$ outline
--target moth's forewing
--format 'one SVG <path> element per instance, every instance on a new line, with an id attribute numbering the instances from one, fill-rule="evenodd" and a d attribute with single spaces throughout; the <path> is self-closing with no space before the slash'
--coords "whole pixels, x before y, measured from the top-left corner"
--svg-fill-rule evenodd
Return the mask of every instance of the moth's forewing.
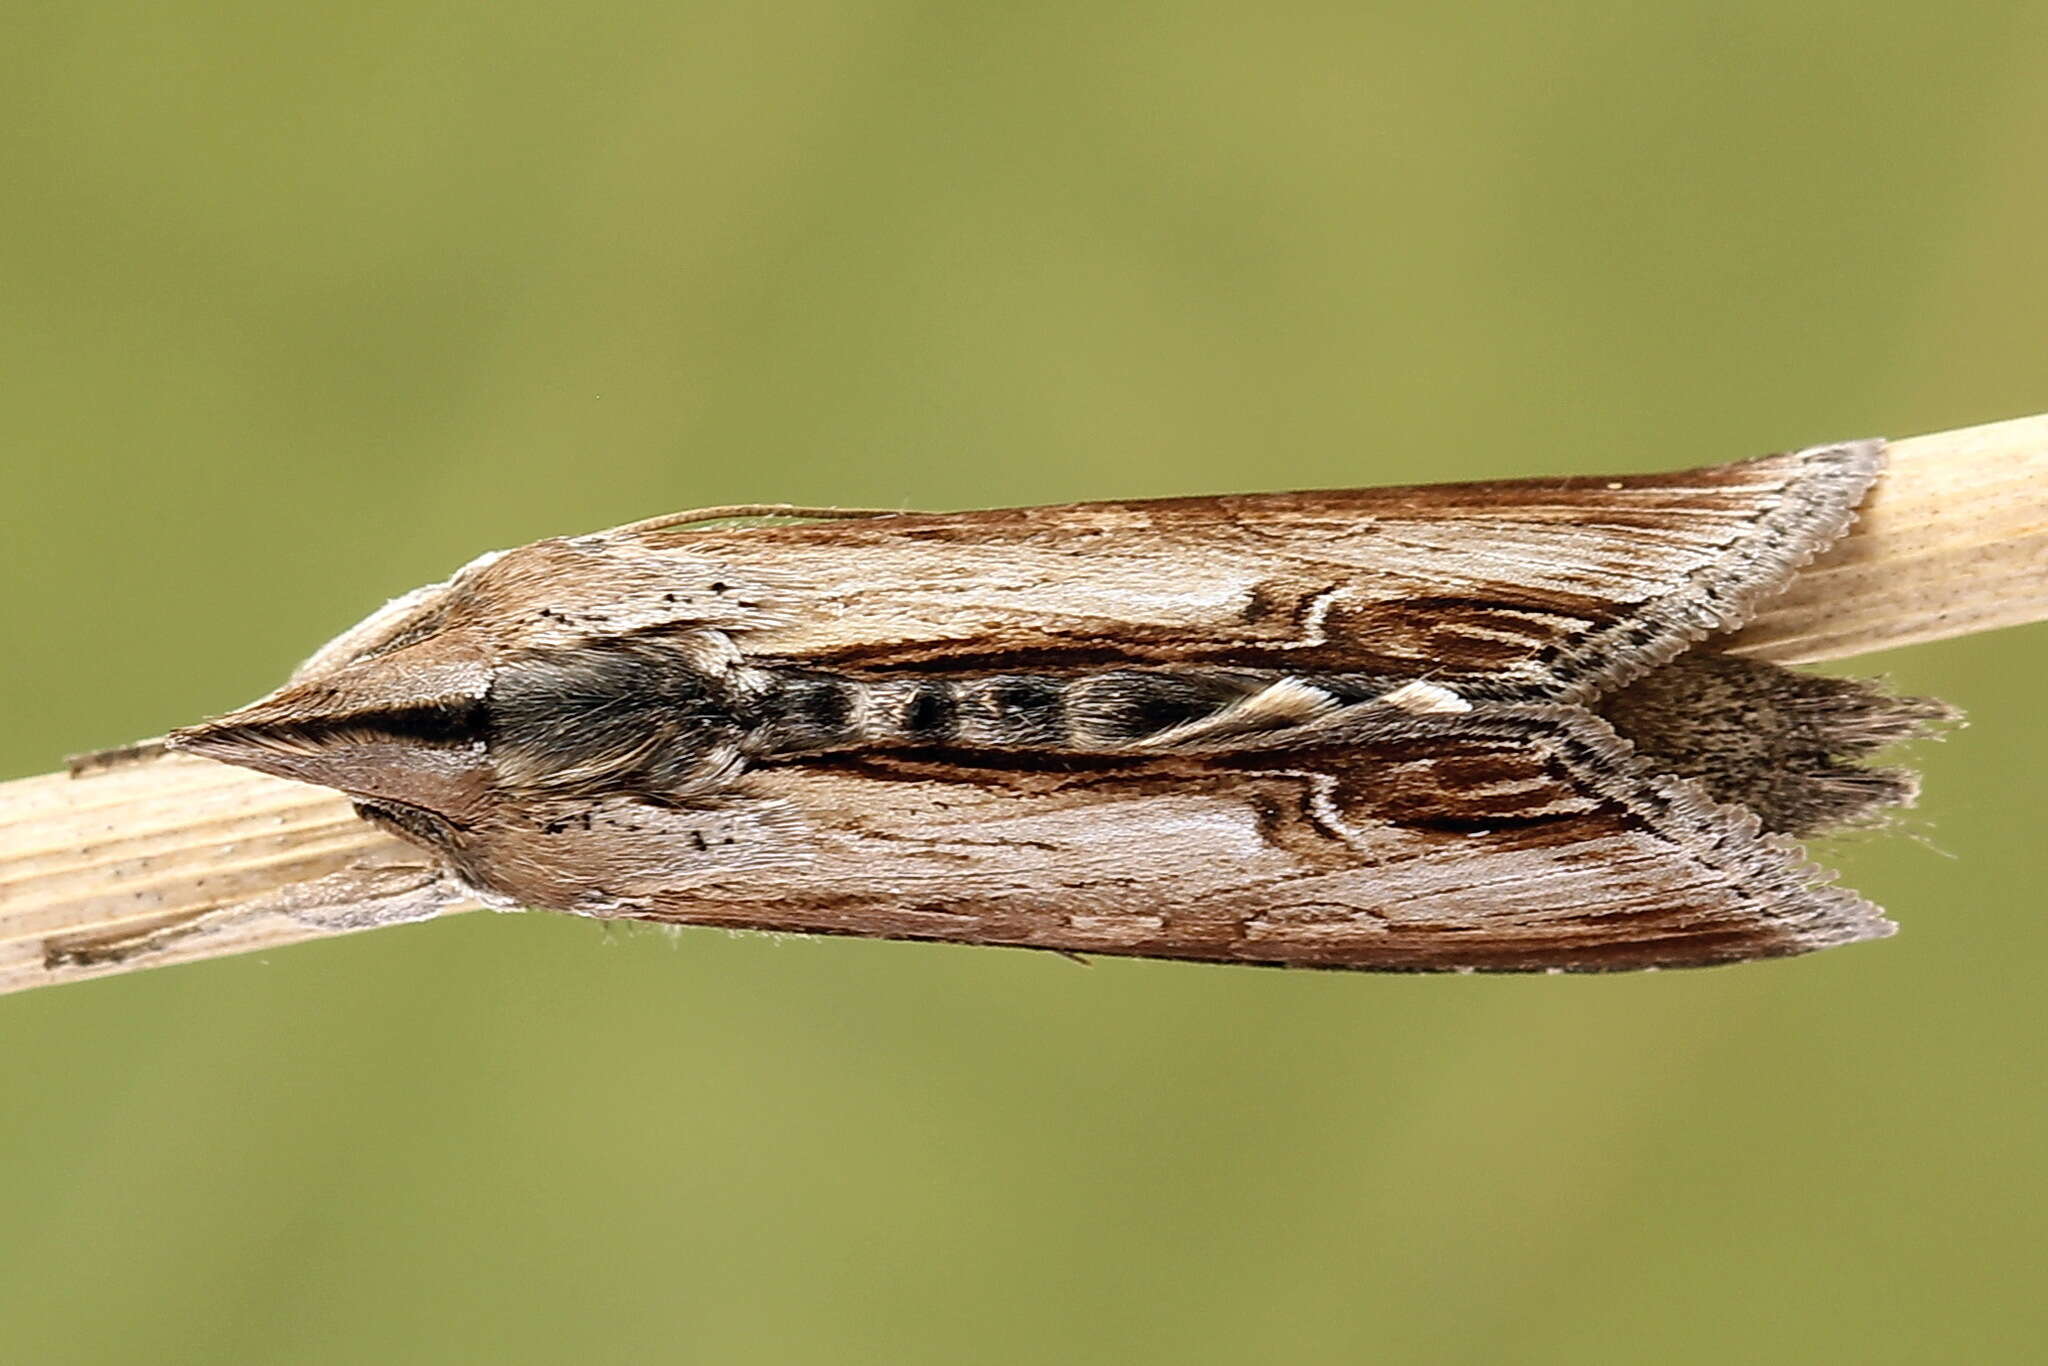
<path id="1" fill-rule="evenodd" d="M 1576 695 L 1626 679 L 1715 630 L 1733 628 L 1799 566 L 1839 536 L 1883 463 L 1882 442 L 1866 441 L 1690 471 L 1609 479 L 1556 479 L 1072 505 L 733 529 L 671 529 L 630 538 L 634 544 L 724 565 L 735 578 L 774 583 L 774 610 L 735 636 L 751 656 L 821 667 L 1000 671 L 1139 663 L 1357 672 L 1448 680 L 1471 692 L 1528 698 Z"/>
<path id="2" fill-rule="evenodd" d="M 1314 728 L 1293 747 L 1040 769 L 978 768 L 924 756 L 841 757 L 753 771 L 726 812 L 605 812 L 595 828 L 561 827 L 553 858 L 524 864 L 524 899 L 554 906 L 580 896 L 585 913 L 789 931 L 1026 946 L 1077 952 L 1303 966 L 1415 970 L 1588 970 L 1695 965 L 1786 954 L 1891 932 L 1881 913 L 1852 894 L 1832 889 L 1788 847 L 1757 839 L 1754 821 L 1669 782 L 1631 773 L 1611 738 L 1564 709 L 1533 707 L 1478 724 L 1454 717 L 1369 728 L 1347 721 Z M 673 852 L 708 834 L 713 848 L 678 862 Z"/>

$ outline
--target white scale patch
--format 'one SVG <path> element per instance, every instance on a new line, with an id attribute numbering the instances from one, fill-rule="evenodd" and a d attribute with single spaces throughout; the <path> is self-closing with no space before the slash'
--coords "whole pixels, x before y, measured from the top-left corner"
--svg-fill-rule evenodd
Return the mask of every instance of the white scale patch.
<path id="1" fill-rule="evenodd" d="M 1416 715 L 1447 714 L 1460 714 L 1469 712 L 1473 709 L 1471 704 L 1449 687 L 1417 679 L 1383 695 L 1379 701 Z"/>

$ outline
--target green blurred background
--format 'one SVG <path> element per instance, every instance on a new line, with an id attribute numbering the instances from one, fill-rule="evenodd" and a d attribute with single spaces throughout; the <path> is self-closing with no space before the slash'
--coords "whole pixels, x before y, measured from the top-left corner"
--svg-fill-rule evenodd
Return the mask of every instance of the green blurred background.
<path id="1" fill-rule="evenodd" d="M 7 3 L 0 16 L 0 336 L 8 590 L 0 596 L 0 772 L 16 776 L 243 701 L 368 608 L 487 549 L 693 505 L 762 500 L 922 507 L 1682 466 L 1849 435 L 1904 435 L 2048 409 L 2048 12 L 2033 4 L 811 4 Z M 1929 795 L 1905 831 L 1824 851 L 1905 923 L 1902 938 L 1786 963 L 1644 978 L 1438 980 L 1274 973 L 887 944 L 620 932 L 562 918 L 485 916 L 0 999 L 0 1352 L 11 1362 L 1997 1361 L 2039 1359 L 2048 1214 L 2043 1067 L 2043 628 L 1911 650 L 1856 665 L 1967 706 L 1974 726 L 1925 754 Z"/>

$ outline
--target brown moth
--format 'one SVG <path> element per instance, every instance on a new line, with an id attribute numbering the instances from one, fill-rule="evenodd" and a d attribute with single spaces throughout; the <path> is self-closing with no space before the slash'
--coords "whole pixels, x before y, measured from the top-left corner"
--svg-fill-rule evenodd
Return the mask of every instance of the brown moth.
<path id="1" fill-rule="evenodd" d="M 772 525 L 701 525 L 773 509 L 717 509 L 498 552 L 391 604 L 320 651 L 277 693 L 171 738 L 176 748 L 346 792 L 363 814 L 434 854 L 451 882 L 494 905 L 678 923 L 1240 963 L 1401 970 L 1590 970 L 1698 965 L 1796 953 L 1892 932 L 1881 912 L 1805 862 L 1797 837 L 1868 822 L 1914 795 L 1912 775 L 1855 761 L 1950 714 L 1942 705 L 1716 653 L 1711 645 L 1842 533 L 1883 464 L 1883 443 L 1868 440 L 1673 474 L 1121 502 L 934 515 L 818 513 Z"/>

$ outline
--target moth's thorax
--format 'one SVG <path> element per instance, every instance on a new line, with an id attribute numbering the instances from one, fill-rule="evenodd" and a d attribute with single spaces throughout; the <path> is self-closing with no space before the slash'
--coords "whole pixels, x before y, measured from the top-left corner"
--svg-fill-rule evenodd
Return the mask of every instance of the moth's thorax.
<path id="1" fill-rule="evenodd" d="M 698 791 L 727 768 L 748 728 L 731 670 L 705 667 L 702 652 L 656 640 L 623 640 L 588 646 L 528 651 L 508 659 L 495 671 L 484 703 L 484 735 L 498 785 L 513 790 L 585 791 L 602 788 L 681 795 Z"/>

